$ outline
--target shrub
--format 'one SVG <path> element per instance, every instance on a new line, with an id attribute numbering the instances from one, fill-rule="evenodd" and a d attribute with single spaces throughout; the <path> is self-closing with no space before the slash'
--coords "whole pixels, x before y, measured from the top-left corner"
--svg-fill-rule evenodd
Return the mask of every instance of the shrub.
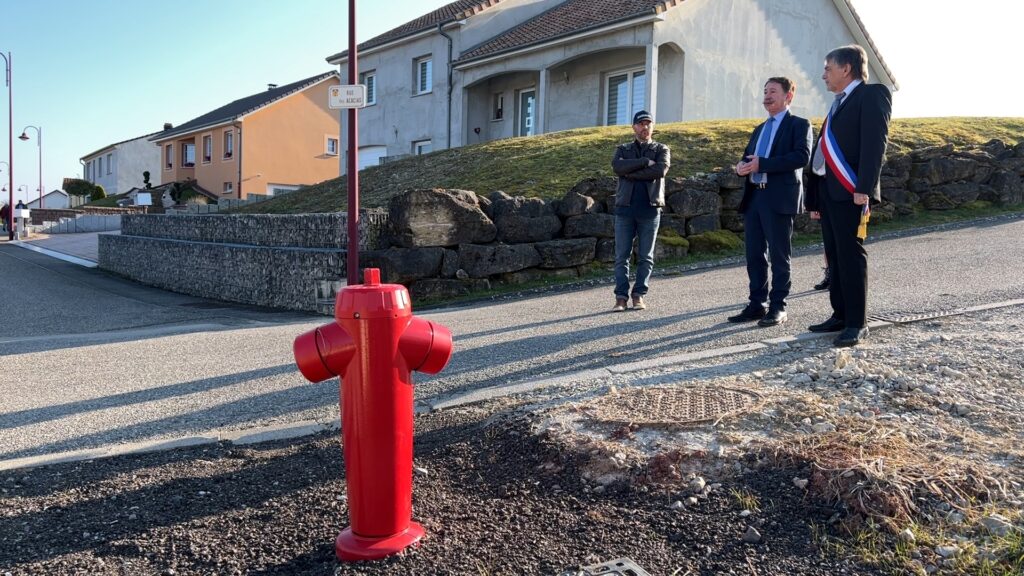
<path id="1" fill-rule="evenodd" d="M 92 196 L 95 187 L 92 183 L 82 179 L 68 179 L 64 189 L 65 192 L 72 196 L 77 196 L 81 197 Z"/>
<path id="2" fill-rule="evenodd" d="M 101 185 L 95 185 L 93 190 L 90 195 L 90 200 L 95 201 L 100 200 L 107 197 L 105 190 Z"/>

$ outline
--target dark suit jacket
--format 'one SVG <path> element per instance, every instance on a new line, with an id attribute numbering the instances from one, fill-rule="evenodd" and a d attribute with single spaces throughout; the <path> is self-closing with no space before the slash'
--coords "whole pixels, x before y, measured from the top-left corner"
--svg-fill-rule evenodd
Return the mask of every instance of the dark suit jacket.
<path id="1" fill-rule="evenodd" d="M 861 84 L 849 94 L 837 110 L 832 119 L 832 131 L 845 158 L 857 176 L 856 191 L 867 195 L 876 202 L 881 200 L 880 185 L 880 175 L 887 143 L 889 121 L 891 116 L 891 94 L 888 88 L 881 84 Z M 839 182 L 830 169 L 826 169 L 826 176 L 822 178 L 812 173 L 808 180 L 807 209 L 817 211 L 819 194 L 828 194 L 833 201 L 852 202 L 852 196 Z M 815 153 L 820 142 L 820 136 L 814 143 Z"/>
<path id="2" fill-rule="evenodd" d="M 772 208 L 779 214 L 798 214 L 801 209 L 803 193 L 803 169 L 808 163 L 812 142 L 812 131 L 808 120 L 787 112 L 780 122 L 768 156 L 759 160 L 759 171 L 768 174 L 764 192 L 770 200 Z M 755 129 L 744 152 L 744 158 L 755 154 L 757 144 L 765 127 L 766 121 Z M 744 213 L 751 200 L 754 191 L 749 175 L 744 178 L 744 194 L 738 209 L 740 213 Z"/>

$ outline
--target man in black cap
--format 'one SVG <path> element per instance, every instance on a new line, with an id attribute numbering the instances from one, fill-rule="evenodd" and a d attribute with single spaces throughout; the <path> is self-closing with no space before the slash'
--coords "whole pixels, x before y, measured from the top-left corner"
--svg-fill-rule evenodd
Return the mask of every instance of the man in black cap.
<path id="1" fill-rule="evenodd" d="M 640 310 L 647 308 L 643 298 L 648 290 L 648 282 L 654 265 L 654 245 L 660 221 L 660 212 L 665 203 L 664 180 L 670 166 L 670 151 L 667 145 L 655 142 L 652 138 L 654 119 L 649 112 L 642 110 L 633 115 L 634 141 L 617 146 L 611 165 L 618 178 L 615 205 L 615 292 L 616 301 L 613 311 L 620 312 L 625 310 L 631 295 L 633 309 Z M 629 284 L 629 260 L 635 238 L 638 244 L 636 278 L 631 292 Z"/>

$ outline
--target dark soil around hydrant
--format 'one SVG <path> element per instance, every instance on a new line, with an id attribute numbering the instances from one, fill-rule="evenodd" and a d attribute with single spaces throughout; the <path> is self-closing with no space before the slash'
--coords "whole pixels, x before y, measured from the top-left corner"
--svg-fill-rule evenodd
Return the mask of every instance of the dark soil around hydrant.
<path id="1" fill-rule="evenodd" d="M 836 510 L 817 507 L 790 484 L 801 471 L 764 468 L 722 480 L 722 487 L 704 494 L 699 505 L 678 506 L 686 497 L 686 480 L 665 484 L 635 482 L 612 484 L 594 491 L 581 474 L 578 455 L 569 454 L 533 430 L 528 414 L 517 414 L 506 401 L 417 417 L 414 517 L 427 531 L 421 546 L 377 563 L 342 564 L 335 559 L 334 540 L 348 518 L 342 454 L 336 433 L 244 447 L 225 445 L 180 450 L 0 473 L 0 576 L 23 574 L 209 575 L 214 574 L 413 574 L 550 575 L 626 556 L 653 575 L 687 574 L 826 575 L 873 573 L 845 559 L 824 556 L 815 546 L 814 526 L 824 526 Z M 761 508 L 756 515 L 742 514 L 736 493 L 755 497 Z M 752 526 L 762 535 L 758 543 L 743 541 Z"/>

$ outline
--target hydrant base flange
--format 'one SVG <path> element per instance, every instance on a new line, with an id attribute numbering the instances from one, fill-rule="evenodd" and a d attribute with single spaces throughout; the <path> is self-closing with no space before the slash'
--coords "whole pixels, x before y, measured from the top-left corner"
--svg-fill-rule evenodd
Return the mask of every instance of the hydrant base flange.
<path id="1" fill-rule="evenodd" d="M 418 522 L 410 522 L 408 529 L 395 535 L 379 538 L 367 538 L 356 535 L 350 527 L 344 529 L 336 539 L 335 548 L 337 557 L 343 561 L 357 561 L 378 560 L 398 553 L 412 545 L 417 545 L 424 535 L 424 528 Z"/>

